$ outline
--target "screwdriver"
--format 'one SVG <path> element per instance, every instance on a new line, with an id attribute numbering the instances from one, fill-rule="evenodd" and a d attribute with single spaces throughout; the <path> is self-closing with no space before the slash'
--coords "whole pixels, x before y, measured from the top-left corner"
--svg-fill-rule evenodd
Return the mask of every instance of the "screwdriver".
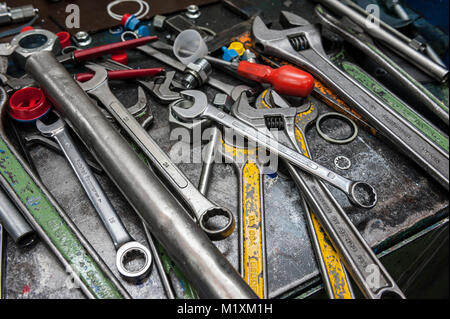
<path id="1" fill-rule="evenodd" d="M 235 62 L 229 62 L 209 56 L 205 56 L 204 58 L 213 64 L 220 64 L 236 71 L 241 76 L 260 83 L 269 83 L 279 94 L 300 97 L 306 97 L 313 91 L 315 82 L 314 79 L 310 74 L 290 65 L 285 65 L 275 69 L 265 65 L 245 61 Z"/>

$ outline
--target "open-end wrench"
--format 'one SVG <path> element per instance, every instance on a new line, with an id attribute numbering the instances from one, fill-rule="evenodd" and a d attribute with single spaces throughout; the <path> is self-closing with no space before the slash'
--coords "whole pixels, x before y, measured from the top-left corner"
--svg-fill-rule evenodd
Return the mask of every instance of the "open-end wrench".
<path id="1" fill-rule="evenodd" d="M 305 69 L 331 88 L 351 107 L 360 113 L 373 127 L 387 138 L 407 156 L 411 158 L 447 189 L 449 185 L 449 176 L 448 165 L 449 155 L 447 151 L 438 147 L 427 137 L 404 118 L 383 103 L 359 83 L 337 68 L 327 57 L 322 45 L 320 31 L 318 26 L 309 24 L 305 19 L 299 17 L 303 22 L 302 26 L 285 30 L 269 30 L 260 17 L 256 17 L 253 23 L 252 32 L 256 48 L 260 51 L 271 56 L 275 56 Z"/>
<path id="2" fill-rule="evenodd" d="M 359 181 L 353 181 L 343 177 L 318 164 L 294 150 L 281 144 L 272 137 L 259 131 L 247 124 L 224 112 L 209 104 L 207 98 L 206 94 L 200 91 L 191 90 L 181 91 L 182 96 L 187 99 L 192 99 L 193 103 L 190 108 L 184 109 L 175 106 L 173 110 L 179 117 L 185 120 L 190 120 L 202 118 L 208 118 L 225 126 L 230 128 L 238 134 L 256 143 L 260 146 L 285 159 L 300 168 L 324 180 L 343 191 L 347 196 L 351 203 L 363 208 L 371 208 L 375 206 L 377 201 L 377 195 L 375 189 L 367 183 Z M 241 98 L 246 97 L 246 93 L 242 93 Z"/>
<path id="3" fill-rule="evenodd" d="M 306 209 L 309 227 L 319 236 L 321 235 L 317 219 L 320 221 L 343 260 L 356 282 L 367 298 L 380 298 L 389 294 L 396 295 L 403 298 L 403 294 L 394 281 L 348 218 L 345 212 L 326 187 L 321 181 L 295 168 L 288 164 L 288 168 L 294 181 L 309 205 Z M 317 114 L 316 109 L 308 104 L 307 108 L 297 114 L 292 114 L 290 105 L 275 92 L 271 90 L 271 103 L 283 109 L 278 110 L 270 109 L 256 109 L 251 107 L 245 99 L 241 99 L 240 103 L 235 103 L 232 112 L 240 119 L 266 132 L 268 130 L 265 118 L 273 114 L 278 114 L 279 120 L 273 123 L 281 122 L 286 129 L 295 130 L 294 139 L 292 133 L 284 134 L 277 134 L 280 142 L 293 146 L 300 152 L 306 156 L 310 154 L 305 132 L 307 127 Z M 336 266 L 341 267 L 340 262 L 333 264 L 327 264 L 338 256 L 322 255 L 324 242 L 318 242 L 322 249 L 317 252 L 323 257 L 328 257 L 323 260 L 326 271 L 325 275 L 331 271 L 330 267 Z M 379 273 L 380 284 L 376 287 L 369 285 L 372 271 L 367 269 L 367 265 L 375 265 Z M 343 287 L 339 287 L 340 283 L 332 280 L 336 278 L 329 278 L 329 282 L 338 285 L 328 288 L 334 288 L 334 292 L 343 297 L 352 291 L 342 291 Z M 348 282 L 345 288 L 350 289 Z M 344 272 L 343 279 L 347 279 Z M 310 212 L 310 206 L 314 214 Z"/>
<path id="4" fill-rule="evenodd" d="M 149 45 L 146 45 L 135 48 L 138 50 L 164 63 L 181 72 L 183 72 L 186 70 L 187 66 L 175 59 L 161 52 Z M 215 88 L 230 96 L 234 100 L 238 99 L 242 90 L 247 88 L 247 86 L 243 85 L 234 86 L 219 80 L 211 76 L 209 76 L 206 83 Z"/>
<path id="5" fill-rule="evenodd" d="M 278 140 L 286 145 L 291 145 L 304 155 L 310 157 L 307 148 L 306 136 L 303 131 L 295 130 L 296 122 L 301 122 L 305 128 L 317 118 L 318 112 L 314 106 L 308 103 L 299 111 L 291 106 L 272 89 L 267 89 L 258 98 L 255 103 L 255 109 L 243 100 L 239 104 L 235 104 L 232 111 L 235 116 L 258 129 L 268 132 L 267 122 L 265 119 L 265 115 L 271 116 L 269 109 L 275 107 L 284 109 L 276 111 L 280 116 L 271 120 L 272 130 L 274 125 L 283 131 L 278 132 L 275 136 Z M 309 175 L 297 169 L 291 163 L 283 162 L 290 173 L 300 192 L 303 206 L 312 244 L 321 273 L 325 289 L 330 299 L 349 299 L 353 298 L 353 293 L 349 278 L 339 256 L 319 222 L 313 211 L 307 203 L 306 197 L 313 195 L 315 196 L 308 201 L 313 201 L 319 197 L 329 200 L 330 193 L 301 192 L 300 178 L 303 176 L 308 176 L 309 180 L 318 180 L 309 177 Z M 330 211 L 333 209 L 333 205 L 329 207 Z M 300 143 L 301 149 L 296 147 Z M 322 211 L 324 215 L 328 211 Z M 342 209 L 339 205 L 337 208 Z"/>
<path id="6" fill-rule="evenodd" d="M 133 239 L 126 229 L 100 185 L 75 145 L 67 130 L 65 122 L 60 118 L 56 121 L 47 125 L 38 119 L 36 125 L 39 131 L 46 136 L 54 138 L 59 144 L 71 166 L 87 194 L 110 236 L 117 251 L 116 256 L 116 266 L 120 274 L 127 279 L 136 280 L 141 279 L 147 275 L 151 269 L 152 261 L 152 256 L 148 248 Z M 137 270 L 127 268 L 127 263 L 132 260 L 135 256 L 142 256 L 144 259 L 143 265 Z"/>
<path id="7" fill-rule="evenodd" d="M 212 239 L 218 240 L 226 238 L 233 232 L 235 225 L 233 214 L 228 209 L 218 206 L 211 202 L 203 195 L 198 190 L 172 161 L 169 157 L 139 124 L 129 112 L 112 93 L 108 85 L 106 70 L 102 67 L 90 64 L 86 66 L 90 69 L 95 72 L 94 78 L 87 82 L 79 83 L 85 92 L 99 100 L 149 159 L 159 173 L 163 175 L 165 181 L 169 183 L 175 193 L 189 206 L 202 230 Z M 211 229 L 207 221 L 215 216 L 224 216 L 227 220 L 224 226 L 217 229 Z"/>
<path id="8" fill-rule="evenodd" d="M 225 162 L 233 163 L 238 176 L 239 188 L 239 269 L 244 279 L 260 298 L 268 298 L 267 256 L 266 251 L 265 222 L 264 195 L 264 178 L 263 169 L 257 159 L 257 150 L 252 148 L 247 148 L 243 145 L 235 145 L 230 141 L 224 141 L 219 130 L 220 144 L 217 151 L 225 158 Z"/>

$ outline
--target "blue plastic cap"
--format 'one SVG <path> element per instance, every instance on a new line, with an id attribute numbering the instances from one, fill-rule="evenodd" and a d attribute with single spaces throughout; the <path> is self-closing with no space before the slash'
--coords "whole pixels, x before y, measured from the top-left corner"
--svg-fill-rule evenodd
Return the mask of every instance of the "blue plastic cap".
<path id="1" fill-rule="evenodd" d="M 222 47 L 223 54 L 222 59 L 229 62 L 234 58 L 237 57 L 239 57 L 239 54 L 233 49 L 229 49 L 224 46 L 225 47 Z"/>

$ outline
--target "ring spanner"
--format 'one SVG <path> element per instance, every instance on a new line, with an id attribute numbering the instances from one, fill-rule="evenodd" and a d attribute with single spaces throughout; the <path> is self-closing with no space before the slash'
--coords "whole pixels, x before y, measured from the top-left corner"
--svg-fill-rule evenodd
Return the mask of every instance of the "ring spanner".
<path id="1" fill-rule="evenodd" d="M 80 84 L 83 89 L 89 94 L 97 98 L 106 108 L 116 120 L 125 130 L 151 161 L 158 171 L 173 188 L 178 195 L 184 200 L 194 214 L 200 227 L 211 239 L 218 240 L 226 238 L 233 232 L 235 225 L 233 214 L 228 209 L 218 206 L 211 202 L 203 195 L 198 190 L 172 161 L 169 157 L 129 113 L 129 112 L 113 94 L 109 88 L 107 80 L 107 74 L 105 69 L 99 66 L 90 64 L 85 66 L 95 72 L 94 78 L 89 81 Z M 226 224 L 222 227 L 218 229 L 211 229 L 207 223 L 209 219 L 217 215 L 224 216 L 227 220 Z"/>
<path id="2" fill-rule="evenodd" d="M 152 263 L 152 257 L 148 248 L 133 239 L 126 229 L 97 180 L 91 171 L 69 134 L 64 121 L 60 118 L 55 122 L 48 125 L 37 119 L 36 125 L 38 130 L 46 136 L 52 137 L 57 141 L 87 194 L 110 236 L 117 251 L 116 256 L 116 266 L 120 274 L 127 279 L 141 279 L 149 273 Z M 138 270 L 128 270 L 125 264 L 137 254 L 144 256 L 144 263 Z"/>
<path id="3" fill-rule="evenodd" d="M 173 111 L 184 120 L 192 120 L 198 118 L 208 118 L 223 125 L 232 129 L 241 136 L 245 137 L 295 165 L 304 170 L 324 180 L 343 191 L 347 196 L 351 203 L 363 208 L 371 208 L 375 206 L 377 201 L 377 195 L 375 189 L 367 183 L 358 181 L 353 181 L 343 177 L 320 165 L 290 148 L 281 144 L 273 138 L 257 130 L 245 123 L 209 104 L 207 98 L 206 94 L 200 91 L 191 90 L 181 91 L 182 96 L 188 99 L 193 99 L 194 102 L 191 107 L 187 109 L 183 109 L 179 107 L 174 107 Z"/>

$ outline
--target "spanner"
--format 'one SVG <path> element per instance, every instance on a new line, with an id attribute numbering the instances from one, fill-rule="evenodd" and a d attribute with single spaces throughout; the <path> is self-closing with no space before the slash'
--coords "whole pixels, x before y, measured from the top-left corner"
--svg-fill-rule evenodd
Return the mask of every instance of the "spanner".
<path id="1" fill-rule="evenodd" d="M 448 165 L 449 155 L 447 151 L 438 147 L 427 137 L 404 118 L 387 106 L 355 80 L 351 78 L 336 67 L 327 57 L 322 45 L 320 31 L 318 26 L 309 24 L 308 20 L 298 17 L 298 21 L 302 21 L 302 26 L 285 30 L 269 30 L 260 17 L 256 17 L 253 23 L 252 32 L 256 48 L 263 53 L 280 58 L 303 68 L 312 74 L 338 94 L 348 105 L 358 111 L 374 128 L 385 136 L 406 155 L 412 159 L 448 190 L 449 184 L 449 176 Z"/>
<path id="2" fill-rule="evenodd" d="M 96 97 L 106 108 L 116 120 L 119 124 L 129 135 L 149 159 L 156 169 L 170 185 L 178 196 L 180 196 L 189 207 L 194 214 L 197 221 L 202 230 L 212 239 L 218 240 L 226 238 L 233 232 L 235 225 L 233 214 L 226 208 L 217 206 L 200 193 L 198 190 L 172 161 L 169 157 L 139 124 L 129 112 L 111 92 L 108 85 L 106 70 L 102 67 L 90 64 L 85 66 L 95 72 L 94 78 L 89 81 L 80 84 L 84 91 L 90 95 Z M 207 223 L 213 216 L 224 216 L 227 220 L 226 224 L 218 229 L 211 229 Z"/>
<path id="3" fill-rule="evenodd" d="M 268 290 L 267 261 L 265 229 L 264 186 L 264 177 L 263 170 L 260 163 L 258 163 L 256 149 L 246 148 L 242 145 L 233 145 L 231 141 L 226 141 L 220 138 L 219 152 L 227 160 L 224 162 L 230 162 L 234 164 L 238 176 L 239 186 L 239 259 L 240 272 L 244 279 L 260 298 L 268 298 Z"/>
<path id="4" fill-rule="evenodd" d="M 116 266 L 119 272 L 124 278 L 132 280 L 137 280 L 141 279 L 147 275 L 151 269 L 152 261 L 152 257 L 148 248 L 133 239 L 126 229 L 100 185 L 75 145 L 67 130 L 65 122 L 60 118 L 53 123 L 46 125 L 40 120 L 36 120 L 36 126 L 39 131 L 46 136 L 54 138 L 60 146 L 97 212 L 110 236 L 116 250 Z M 127 269 L 127 263 L 135 257 L 140 255 L 144 257 L 144 263 L 138 270 L 131 270 Z"/>
<path id="5" fill-rule="evenodd" d="M 363 208 L 371 208 L 375 206 L 377 201 L 377 195 L 375 189 L 367 183 L 359 181 L 353 181 L 343 177 L 318 164 L 310 159 L 302 155 L 294 150 L 279 143 L 272 137 L 257 130 L 245 123 L 209 104 L 206 96 L 203 92 L 194 90 L 181 91 L 183 97 L 195 101 L 189 109 L 183 109 L 179 107 L 174 107 L 173 111 L 181 118 L 185 120 L 191 120 L 199 118 L 208 118 L 225 126 L 230 128 L 238 134 L 256 143 L 260 146 L 283 158 L 302 169 L 324 180 L 343 191 L 347 196 L 351 203 Z M 241 94 L 241 98 L 247 98 L 245 92 Z"/>
<path id="6" fill-rule="evenodd" d="M 348 218 L 345 212 L 322 182 L 308 174 L 304 173 L 288 164 L 288 168 L 294 181 L 315 214 L 307 214 L 308 223 L 310 228 L 316 230 L 316 235 L 321 235 L 317 223 L 316 216 L 319 219 L 341 256 L 351 274 L 366 297 L 371 298 L 379 298 L 389 293 L 404 298 L 403 294 L 370 248 Z M 232 113 L 242 120 L 266 132 L 268 128 L 266 118 L 272 114 L 279 114 L 280 118 L 271 125 L 281 125 L 276 122 L 282 122 L 284 127 L 293 131 L 295 125 L 295 135 L 293 139 L 291 134 L 277 134 L 280 141 L 285 144 L 294 146 L 298 151 L 307 156 L 310 154 L 305 132 L 308 125 L 318 113 L 313 105 L 296 114 L 289 110 L 295 110 L 280 96 L 275 92 L 271 90 L 271 103 L 283 109 L 278 110 L 272 109 L 256 109 L 251 107 L 244 98 L 233 107 Z M 367 271 L 367 265 L 375 265 L 380 274 L 380 285 L 373 287 L 369 284 L 372 271 Z M 351 291 L 343 291 L 339 282 L 334 282 L 334 290 L 342 295 L 350 293 L 351 297 Z M 330 265 L 334 260 L 327 258 L 324 262 L 326 267 L 336 266 L 340 264 Z M 352 242 L 346 242 L 348 238 Z M 319 243 L 322 247 L 324 243 Z"/>
<path id="7" fill-rule="evenodd" d="M 301 192 L 301 177 L 306 176 L 311 180 L 317 180 L 311 178 L 306 174 L 295 168 L 292 164 L 285 162 L 285 165 L 296 183 L 298 188 L 301 193 L 302 205 L 304 209 L 307 225 L 311 235 L 311 240 L 321 274 L 323 279 L 324 287 L 330 299 L 350 299 L 354 297 L 350 281 L 338 253 L 330 243 L 330 241 L 324 230 L 318 221 L 312 209 L 309 207 L 305 198 L 314 194 L 314 198 L 310 198 L 310 202 L 319 197 L 329 200 L 331 195 L 329 192 L 325 193 Z M 238 118 L 245 121 L 256 128 L 265 131 L 268 129 L 265 119 L 265 114 L 270 115 L 268 110 L 273 107 L 284 108 L 279 110 L 280 114 L 284 114 L 278 119 L 283 121 L 284 130 L 276 135 L 279 141 L 295 147 L 298 151 L 306 156 L 310 157 L 307 148 L 306 134 L 298 129 L 294 129 L 296 124 L 300 123 L 305 128 L 317 118 L 318 112 L 314 106 L 307 102 L 300 112 L 291 106 L 272 89 L 267 89 L 257 99 L 255 103 L 255 109 L 244 101 L 233 108 L 233 114 Z M 278 126 L 277 120 L 272 120 L 272 125 Z M 289 134 L 286 130 L 291 130 L 295 135 Z M 296 147 L 300 143 L 301 149 Z M 343 210 L 339 205 L 335 207 Z M 334 206 L 330 206 L 331 211 Z M 325 210 L 321 213 L 326 214 Z"/>

